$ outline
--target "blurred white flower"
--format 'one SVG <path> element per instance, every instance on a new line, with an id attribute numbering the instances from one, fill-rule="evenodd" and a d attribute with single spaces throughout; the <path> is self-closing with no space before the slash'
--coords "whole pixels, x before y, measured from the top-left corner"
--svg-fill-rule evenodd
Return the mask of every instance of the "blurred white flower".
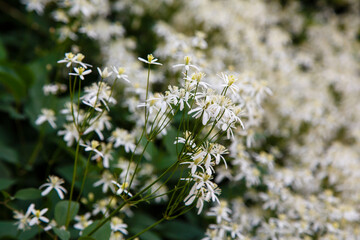
<path id="1" fill-rule="evenodd" d="M 35 122 L 36 125 L 40 125 L 45 122 L 47 121 L 51 126 L 52 128 L 56 128 L 55 119 L 56 121 L 55 112 L 51 109 L 47 109 L 43 108 L 42 110 L 41 108 L 41 114 L 40 114 Z"/>
<path id="2" fill-rule="evenodd" d="M 50 191 L 54 189 L 57 193 L 60 199 L 64 199 L 64 192 L 66 195 L 67 191 L 64 187 L 63 187 L 60 185 L 64 183 L 64 180 L 56 176 L 52 175 L 47 179 L 47 183 L 42 184 L 39 188 L 41 189 L 42 188 L 46 187 L 46 189 L 42 191 L 41 195 L 44 196 L 45 196 L 50 193 Z"/>
<path id="3" fill-rule="evenodd" d="M 139 60 L 145 63 L 150 64 L 161 65 L 163 64 L 156 62 L 159 60 L 155 58 L 154 58 L 152 54 L 148 54 L 147 56 L 147 60 L 144 59 L 140 57 L 138 57 L 138 61 Z"/>

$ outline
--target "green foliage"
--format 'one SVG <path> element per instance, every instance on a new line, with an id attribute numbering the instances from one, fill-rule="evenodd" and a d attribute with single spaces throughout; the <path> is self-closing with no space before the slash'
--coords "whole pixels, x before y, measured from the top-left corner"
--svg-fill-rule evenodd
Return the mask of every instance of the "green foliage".
<path id="1" fill-rule="evenodd" d="M 181 220 L 174 220 L 172 221 L 163 223 L 161 226 L 161 231 L 163 236 L 164 236 L 168 239 L 181 240 L 186 239 L 191 240 L 195 240 L 200 239 L 203 235 L 203 230 L 198 227 Z"/>
<path id="2" fill-rule="evenodd" d="M 8 188 L 13 185 L 16 181 L 13 179 L 0 178 L 0 190 L 3 190 Z"/>
<path id="3" fill-rule="evenodd" d="M 54 227 L 54 231 L 57 236 L 62 240 L 69 240 L 70 238 L 70 232 L 63 229 L 55 228 Z"/>
<path id="4" fill-rule="evenodd" d="M 0 221 L 0 239 L 10 239 L 25 240 L 34 239 L 36 235 L 37 234 L 42 231 L 40 228 L 36 227 L 34 227 L 28 230 L 24 231 L 18 231 L 17 229 L 14 221 Z"/>
<path id="5" fill-rule="evenodd" d="M 90 239 L 101 240 L 110 238 L 111 231 L 110 222 L 107 222 L 101 227 L 93 234 L 92 234 Z M 100 221 L 94 221 L 91 225 L 84 229 L 83 234 L 85 236 L 91 232 L 92 230 L 96 228 Z M 79 238 L 82 240 L 86 240 L 88 238 Z"/>
<path id="6" fill-rule="evenodd" d="M 69 201 L 61 201 L 57 203 L 55 207 L 55 219 L 59 226 L 64 226 L 66 223 L 67 212 L 68 212 Z M 78 212 L 80 207 L 79 203 L 75 202 L 71 202 L 70 207 L 70 213 L 69 220 L 72 220 Z"/>
<path id="7" fill-rule="evenodd" d="M 38 189 L 32 188 L 28 188 L 26 189 L 22 189 L 16 192 L 17 193 L 13 196 L 17 199 L 22 200 L 32 200 L 41 198 L 41 191 Z"/>

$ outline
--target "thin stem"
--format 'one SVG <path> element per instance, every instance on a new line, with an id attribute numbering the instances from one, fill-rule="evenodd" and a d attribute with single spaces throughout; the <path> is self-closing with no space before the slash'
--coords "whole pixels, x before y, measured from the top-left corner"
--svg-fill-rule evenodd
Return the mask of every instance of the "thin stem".
<path id="1" fill-rule="evenodd" d="M 79 154 L 80 138 L 77 143 L 75 157 L 74 167 L 73 171 L 73 175 L 72 180 L 70 193 L 68 205 L 65 228 L 67 228 L 69 224 L 70 220 L 70 213 L 71 201 L 73 196 L 73 192 L 76 178 L 77 167 L 78 157 L 79 159 Z"/>
<path id="2" fill-rule="evenodd" d="M 41 150 L 43 146 L 44 129 L 45 128 L 41 128 L 40 134 L 36 145 L 28 161 L 28 164 L 27 164 L 30 168 L 33 165 L 36 159 L 36 158 Z"/>
<path id="3" fill-rule="evenodd" d="M 77 108 L 79 111 L 80 107 L 80 100 L 81 86 L 81 81 L 82 83 L 81 79 L 79 82 L 78 97 L 78 103 Z M 79 115 L 81 114 L 78 114 L 77 117 L 77 122 L 79 122 Z"/>
<path id="4" fill-rule="evenodd" d="M 149 63 L 148 68 L 147 81 L 146 92 L 145 107 L 145 124 L 144 128 L 146 129 L 147 121 L 147 107 L 146 103 L 147 105 L 148 95 L 149 90 L 150 74 L 150 65 Z M 146 135 L 146 132 L 145 133 Z"/>
<path id="5" fill-rule="evenodd" d="M 153 228 L 165 220 L 164 216 L 163 218 L 153 224 L 148 227 L 144 229 L 140 232 L 129 238 L 126 240 L 130 240 L 135 238 L 139 236 L 145 232 Z"/>
<path id="6" fill-rule="evenodd" d="M 81 186 L 79 194 L 77 198 L 76 202 L 78 202 L 81 196 L 82 192 L 84 188 L 85 182 L 87 176 L 88 170 L 90 163 L 90 159 L 92 155 L 92 151 L 89 155 L 88 159 L 87 160 L 85 171 L 83 177 Z"/>
<path id="7" fill-rule="evenodd" d="M 120 205 L 106 218 L 99 223 L 91 232 L 84 236 L 90 236 L 93 234 L 108 221 L 121 210 L 123 206 L 124 206 L 129 202 L 141 195 L 142 193 L 146 191 L 150 188 L 156 183 L 165 175 L 175 166 L 179 163 L 177 162 L 176 162 L 173 164 L 165 171 L 154 181 L 142 190 L 132 197 L 127 200 L 126 200 Z"/>
<path id="8" fill-rule="evenodd" d="M 140 163 L 143 155 L 144 155 L 146 149 L 150 141 L 147 141 L 140 156 L 138 161 L 137 161 L 135 169 L 130 181 L 128 189 L 129 187 L 129 190 L 131 186 L 136 174 Z"/>

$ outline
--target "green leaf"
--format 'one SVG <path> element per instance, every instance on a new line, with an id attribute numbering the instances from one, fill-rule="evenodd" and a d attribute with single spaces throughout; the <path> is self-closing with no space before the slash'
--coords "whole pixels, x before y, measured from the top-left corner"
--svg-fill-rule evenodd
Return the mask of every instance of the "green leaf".
<path id="1" fill-rule="evenodd" d="M 21 200 L 29 200 L 38 199 L 42 197 L 41 195 L 41 191 L 39 189 L 33 188 L 28 188 L 26 189 L 22 189 L 16 192 L 15 196 L 14 197 Z"/>
<path id="2" fill-rule="evenodd" d="M 0 60 L 2 60 L 6 59 L 7 55 L 6 49 L 5 48 L 1 40 L 0 43 Z"/>
<path id="3" fill-rule="evenodd" d="M 69 202 L 70 201 L 61 201 L 57 203 L 55 207 L 55 219 L 59 226 L 63 226 L 66 224 L 66 220 Z M 70 205 L 70 215 L 69 220 L 71 221 L 77 214 L 79 210 L 79 203 L 72 201 Z"/>
<path id="4" fill-rule="evenodd" d="M 1 105 L 0 107 L 0 111 L 1 111 L 5 112 L 9 114 L 11 118 L 16 119 L 22 120 L 26 118 L 27 117 L 23 114 L 18 112 L 18 110 L 14 107 L 10 105 Z"/>
<path id="5" fill-rule="evenodd" d="M 0 190 L 3 190 L 8 188 L 15 183 L 15 180 L 11 179 L 0 178 Z"/>
<path id="6" fill-rule="evenodd" d="M 1 151 L 0 159 L 5 161 L 9 163 L 15 164 L 19 162 L 18 158 L 18 154 L 15 150 L 8 146 L 6 146 L 0 143 L 0 153 Z"/>
<path id="7" fill-rule="evenodd" d="M 21 79 L 20 79 L 15 75 L 2 71 L 3 69 L 0 68 L 0 84 L 3 84 L 8 91 L 18 100 L 19 100 L 26 95 L 26 90 L 25 85 L 22 81 Z"/>
<path id="8" fill-rule="evenodd" d="M 90 237 L 86 236 L 84 237 L 80 237 L 79 240 L 95 240 L 95 238 Z"/>
<path id="9" fill-rule="evenodd" d="M 203 231 L 200 229 L 194 226 L 183 221 L 177 220 L 172 220 L 174 221 L 166 222 L 164 223 L 160 226 L 162 230 L 161 233 L 168 239 L 180 240 L 187 239 L 191 239 L 195 240 L 196 239 L 200 239 L 203 235 Z"/>
<path id="10" fill-rule="evenodd" d="M 169 128 L 166 135 L 164 136 L 163 141 L 163 142 L 168 153 L 170 153 L 172 155 L 176 155 L 176 144 L 175 146 L 174 142 L 176 139 L 177 135 L 177 131 L 173 128 Z"/>
<path id="11" fill-rule="evenodd" d="M 94 233 L 90 236 L 96 240 L 98 240 L 109 239 L 111 234 L 111 228 L 109 220 Z M 83 235 L 85 236 L 91 232 L 92 230 L 96 228 L 96 227 L 100 222 L 98 219 L 97 221 L 93 221 L 95 222 L 83 230 Z"/>
<path id="12" fill-rule="evenodd" d="M 0 221 L 0 239 L 15 239 L 22 240 L 35 239 L 37 238 L 34 238 L 39 232 L 43 231 L 42 229 L 37 226 L 35 226 L 31 227 L 31 229 L 24 231 L 18 230 L 16 224 L 15 226 L 15 221 Z"/>
<path id="13" fill-rule="evenodd" d="M 70 238 L 70 232 L 66 231 L 67 230 L 57 228 L 53 228 L 54 231 L 57 236 L 62 240 L 69 240 Z"/>
<path id="14" fill-rule="evenodd" d="M 13 197 L 7 192 L 2 190 L 1 192 L 5 200 L 10 199 Z"/>
<path id="15" fill-rule="evenodd" d="M 143 232 L 145 233 L 141 234 L 141 239 L 146 240 L 161 240 L 162 238 L 157 234 L 151 231 L 146 231 L 148 232 Z"/>

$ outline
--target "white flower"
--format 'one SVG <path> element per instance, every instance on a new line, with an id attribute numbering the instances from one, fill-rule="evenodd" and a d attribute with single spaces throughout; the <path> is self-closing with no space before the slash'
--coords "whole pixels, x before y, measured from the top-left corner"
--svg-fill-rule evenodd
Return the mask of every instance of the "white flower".
<path id="1" fill-rule="evenodd" d="M 104 138 L 102 132 L 106 127 L 106 129 L 110 129 L 111 128 L 111 124 L 110 120 L 111 120 L 110 116 L 107 115 L 107 112 L 104 112 L 100 117 L 96 116 L 91 120 L 90 121 L 90 126 L 85 130 L 83 134 L 85 135 L 89 133 L 94 131 L 98 136 L 102 141 Z"/>
<path id="2" fill-rule="evenodd" d="M 93 222 L 94 221 L 88 219 L 92 216 L 91 215 L 89 212 L 83 215 L 79 215 L 75 216 L 74 220 L 78 222 L 74 225 L 74 228 L 79 230 L 83 230 L 88 226 L 92 224 Z"/>
<path id="3" fill-rule="evenodd" d="M 49 223 L 44 229 L 44 231 L 48 231 L 54 228 L 55 227 L 57 227 L 57 223 L 53 218 Z"/>
<path id="4" fill-rule="evenodd" d="M 75 67 L 74 70 L 77 73 L 69 73 L 69 75 L 78 76 L 79 76 L 81 80 L 84 80 L 84 75 L 90 74 L 93 71 L 89 69 L 90 70 L 85 70 L 85 68 L 81 67 Z"/>
<path id="5" fill-rule="evenodd" d="M 43 91 L 45 96 L 48 96 L 50 94 L 54 95 L 58 93 L 65 92 L 67 88 L 65 84 L 56 83 L 54 84 L 48 84 L 43 86 Z"/>
<path id="6" fill-rule="evenodd" d="M 47 109 L 43 108 L 45 109 L 41 109 L 42 114 L 40 114 L 35 122 L 36 125 L 40 125 L 46 121 L 50 124 L 52 128 L 56 128 L 55 119 L 56 121 L 55 112 L 51 109 Z"/>
<path id="7" fill-rule="evenodd" d="M 222 200 L 221 202 L 220 200 L 220 204 L 214 207 L 210 208 L 209 212 L 206 214 L 209 216 L 215 216 L 217 224 L 219 224 L 224 220 L 230 222 L 231 222 L 231 220 L 229 216 L 232 212 L 227 206 L 228 206 L 228 203 L 226 201 Z"/>
<path id="8" fill-rule="evenodd" d="M 116 76 L 118 79 L 122 79 L 130 83 L 129 78 L 128 80 L 128 75 L 124 74 L 125 73 L 125 69 L 123 67 L 119 67 L 117 68 L 114 66 L 112 67 L 114 72 L 116 75 Z"/>
<path id="9" fill-rule="evenodd" d="M 83 54 L 79 53 L 75 55 L 71 52 L 67 53 L 65 53 L 65 58 L 61 60 L 60 60 L 56 63 L 67 63 L 66 67 L 69 67 L 73 64 L 71 63 L 76 63 L 81 65 L 82 67 L 86 69 L 89 65 L 90 68 L 92 66 L 89 64 L 83 63 L 82 60 L 83 60 L 85 56 Z"/>
<path id="10" fill-rule="evenodd" d="M 30 224 L 29 226 L 30 220 L 30 216 L 31 212 L 34 207 L 34 204 L 30 204 L 25 214 L 22 213 L 24 212 L 14 211 L 14 218 L 18 220 L 19 221 L 14 224 L 17 225 L 18 230 L 26 230 L 30 228 Z"/>
<path id="11" fill-rule="evenodd" d="M 49 222 L 49 219 L 43 216 L 48 210 L 48 208 L 43 209 L 41 210 L 37 210 L 33 207 L 32 206 L 31 213 L 33 214 L 33 218 L 30 220 L 29 225 L 31 226 L 35 225 L 39 225 L 40 223 L 40 221 L 47 223 Z"/>
<path id="12" fill-rule="evenodd" d="M 112 181 L 112 183 L 116 185 L 119 188 L 116 193 L 118 195 L 122 195 L 120 194 L 124 193 L 129 196 L 132 197 L 132 194 L 125 189 L 128 188 L 129 184 L 126 182 L 122 184 L 117 183 L 116 181 Z"/>
<path id="13" fill-rule="evenodd" d="M 110 203 L 111 200 L 107 199 L 102 199 L 98 201 L 94 204 L 94 208 L 92 212 L 93 215 L 96 215 L 101 212 L 103 214 L 107 217 L 108 215 L 108 207 Z"/>
<path id="14" fill-rule="evenodd" d="M 124 240 L 123 234 L 120 232 L 113 232 L 112 230 L 110 237 L 110 239 L 108 240 Z"/>
<path id="15" fill-rule="evenodd" d="M 108 171 L 104 171 L 102 175 L 101 179 L 96 182 L 95 182 L 93 186 L 96 187 L 102 185 L 102 192 L 105 193 L 107 192 L 108 188 L 110 188 L 112 192 L 115 192 L 115 189 L 113 185 L 112 181 L 114 181 L 113 175 Z"/>
<path id="16" fill-rule="evenodd" d="M 44 11 L 45 6 L 47 2 L 46 1 L 36 0 L 22 0 L 21 2 L 24 4 L 26 4 L 26 10 L 30 12 L 33 11 L 35 11 L 38 15 L 42 15 Z"/>
<path id="17" fill-rule="evenodd" d="M 111 76 L 113 72 L 111 71 L 109 72 L 107 67 L 106 66 L 102 72 L 101 69 L 98 67 L 97 69 L 99 73 L 99 74 L 103 79 Z"/>
<path id="18" fill-rule="evenodd" d="M 127 225 L 128 224 L 123 223 L 123 220 L 117 217 L 112 217 L 111 220 L 110 224 L 111 228 L 111 229 L 113 232 L 118 231 L 120 231 L 122 234 L 127 235 L 128 233 L 127 229 L 126 231 Z"/>
<path id="19" fill-rule="evenodd" d="M 102 158 L 103 160 L 103 164 L 104 168 L 108 168 L 110 167 L 109 164 L 110 160 L 114 160 L 113 159 L 111 152 L 112 154 L 112 144 L 111 142 L 107 144 L 103 143 L 101 143 L 101 150 L 102 156 L 98 154 L 95 155 L 90 159 L 94 160 L 98 160 L 96 159 Z"/>
<path id="20" fill-rule="evenodd" d="M 146 60 L 142 58 L 138 57 L 138 61 L 139 60 L 145 63 L 149 64 L 162 65 L 162 64 L 157 62 L 158 59 L 154 58 L 152 54 L 148 54 L 147 56 L 147 60 Z"/>
<path id="21" fill-rule="evenodd" d="M 132 152 L 134 151 L 136 146 L 135 143 L 135 137 L 126 130 L 124 129 L 117 128 L 112 132 L 112 136 L 107 140 L 114 143 L 114 147 L 116 148 L 120 146 L 124 146 L 126 152 Z"/>
<path id="22" fill-rule="evenodd" d="M 100 101 L 105 106 L 108 111 L 109 111 L 108 103 L 113 103 L 115 105 L 116 101 L 111 95 L 112 93 L 111 88 L 107 83 L 103 82 L 97 82 L 99 83 L 94 83 L 90 86 L 84 88 L 85 95 L 81 97 L 83 103 L 93 108 L 98 111 L 102 111 L 100 107 Z"/>
<path id="23" fill-rule="evenodd" d="M 220 76 L 218 73 L 218 76 L 226 83 L 222 85 L 222 86 L 230 88 L 233 93 L 236 94 L 234 93 L 240 89 L 233 83 L 236 83 L 238 81 L 238 77 L 237 79 L 234 75 L 227 75 L 223 73 L 222 72 Z"/>
<path id="24" fill-rule="evenodd" d="M 189 77 L 186 78 L 186 80 L 190 81 L 190 88 L 193 88 L 197 86 L 201 86 L 206 89 L 211 85 L 207 83 L 202 81 L 202 80 L 205 76 L 205 73 L 201 72 L 197 72 L 195 73 L 194 73 Z"/>
<path id="25" fill-rule="evenodd" d="M 98 141 L 94 140 L 90 141 L 92 142 L 87 141 L 87 144 L 79 144 L 84 147 L 85 147 L 85 151 L 92 151 L 96 153 L 102 157 L 103 157 L 103 155 L 100 151 L 96 149 L 100 144 Z"/>
<path id="26" fill-rule="evenodd" d="M 186 71 L 189 71 L 190 67 L 191 67 L 197 70 L 197 71 L 201 70 L 196 66 L 191 64 L 190 65 L 191 57 L 187 56 L 184 57 L 184 62 L 186 63 L 182 64 L 177 64 L 173 66 L 173 68 L 180 67 L 184 67 Z"/>
<path id="27" fill-rule="evenodd" d="M 196 113 L 192 116 L 197 119 L 197 118 L 202 117 L 202 124 L 205 125 L 207 124 L 210 119 L 213 115 L 213 114 L 210 103 L 208 101 L 200 100 L 195 102 L 199 106 L 189 111 L 188 114 Z"/>
<path id="28" fill-rule="evenodd" d="M 67 194 L 67 190 L 63 187 L 60 185 L 64 183 L 64 180 L 56 176 L 49 176 L 48 180 L 47 178 L 48 183 L 42 184 L 39 188 L 47 187 L 41 194 L 42 196 L 46 196 L 53 188 L 56 191 L 60 199 L 64 199 L 64 195 L 63 193 Z"/>
<path id="29" fill-rule="evenodd" d="M 66 124 L 64 125 L 65 129 L 58 132 L 58 135 L 64 135 L 64 141 L 68 142 L 67 143 L 67 146 L 72 146 L 75 140 L 76 142 L 79 138 L 79 134 L 74 124 L 72 123 L 69 124 Z"/>

